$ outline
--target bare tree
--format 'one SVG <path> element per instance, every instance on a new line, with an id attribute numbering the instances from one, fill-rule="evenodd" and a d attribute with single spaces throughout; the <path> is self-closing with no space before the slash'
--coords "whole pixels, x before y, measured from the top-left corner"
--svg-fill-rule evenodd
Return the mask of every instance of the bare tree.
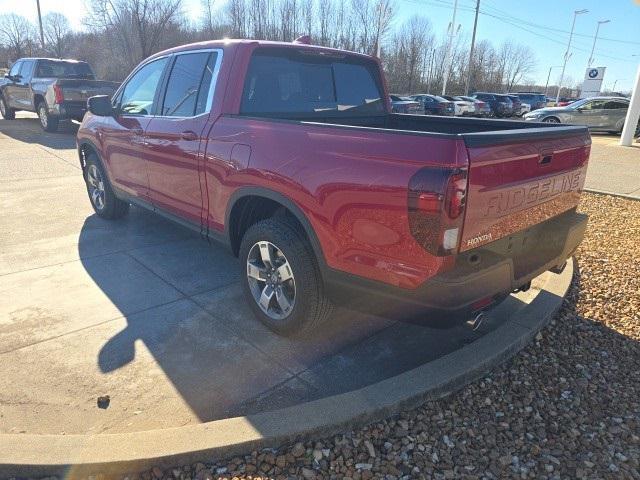
<path id="1" fill-rule="evenodd" d="M 9 50 L 9 54 L 14 60 L 24 56 L 32 50 L 34 44 L 33 40 L 34 32 L 34 26 L 24 17 L 12 13 L 0 15 L 0 44 L 5 46 Z"/>
<path id="2" fill-rule="evenodd" d="M 62 14 L 55 12 L 50 12 L 42 18 L 46 47 L 49 52 L 57 58 L 61 58 L 65 57 L 68 47 L 71 31 L 70 25 L 68 19 Z"/>
<path id="3" fill-rule="evenodd" d="M 103 32 L 110 36 L 111 41 L 119 46 L 131 66 L 137 63 L 163 47 L 163 38 L 168 30 L 182 19 L 182 0 L 90 0 L 87 22 L 88 26 Z"/>

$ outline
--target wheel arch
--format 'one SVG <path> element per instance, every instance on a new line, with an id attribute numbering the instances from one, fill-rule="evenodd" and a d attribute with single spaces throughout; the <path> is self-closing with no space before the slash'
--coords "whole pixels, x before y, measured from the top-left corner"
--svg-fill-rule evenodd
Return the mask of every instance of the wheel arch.
<path id="1" fill-rule="evenodd" d="M 300 207 L 291 199 L 278 192 L 262 187 L 252 186 L 250 187 L 242 187 L 234 192 L 229 200 L 225 215 L 225 226 L 227 239 L 233 253 L 237 256 L 242 239 L 242 235 L 248 227 L 260 220 L 272 217 L 280 213 L 289 213 L 298 223 L 312 248 L 320 268 L 324 270 L 326 263 L 320 242 L 309 220 Z M 253 217 L 247 213 L 248 202 L 269 202 L 267 209 L 269 214 L 266 218 L 259 215 Z"/>

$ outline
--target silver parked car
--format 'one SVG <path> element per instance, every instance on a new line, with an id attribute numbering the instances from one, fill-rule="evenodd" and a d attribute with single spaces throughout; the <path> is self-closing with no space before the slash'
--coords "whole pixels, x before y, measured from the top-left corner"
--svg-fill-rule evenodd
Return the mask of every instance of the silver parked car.
<path id="1" fill-rule="evenodd" d="M 622 130 L 629 105 L 629 99 L 622 97 L 593 97 L 576 101 L 566 106 L 560 107 L 548 107 L 535 110 L 525 115 L 524 119 L 528 121 L 538 121 L 550 123 L 564 123 L 588 126 L 591 130 L 618 133 Z M 636 134 L 640 133 L 640 128 L 636 127 Z"/>

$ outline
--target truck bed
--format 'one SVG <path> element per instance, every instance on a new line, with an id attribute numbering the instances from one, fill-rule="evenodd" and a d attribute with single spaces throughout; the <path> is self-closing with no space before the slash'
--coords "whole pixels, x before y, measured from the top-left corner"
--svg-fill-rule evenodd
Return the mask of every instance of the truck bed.
<path id="1" fill-rule="evenodd" d="M 494 119 L 479 119 L 390 113 L 382 115 L 353 117 L 321 116 L 312 120 L 299 118 L 264 118 L 260 119 L 298 123 L 302 125 L 333 128 L 337 126 L 364 132 L 417 136 L 455 142 L 465 151 L 468 181 L 465 219 L 458 250 L 463 252 L 503 238 L 576 208 L 584 182 L 591 141 L 587 127 Z M 427 158 L 430 143 L 426 141 L 423 158 Z"/>

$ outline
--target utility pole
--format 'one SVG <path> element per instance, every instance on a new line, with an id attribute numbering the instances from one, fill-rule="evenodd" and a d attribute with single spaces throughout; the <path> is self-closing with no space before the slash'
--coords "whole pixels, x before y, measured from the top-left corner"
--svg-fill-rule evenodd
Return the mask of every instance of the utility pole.
<path id="1" fill-rule="evenodd" d="M 39 24 L 39 28 L 41 44 L 43 51 L 45 48 L 45 43 L 43 29 L 41 14 L 40 4 L 40 0 L 36 0 L 37 6 L 38 20 Z"/>
<path id="2" fill-rule="evenodd" d="M 574 11 L 574 15 L 571 30 L 566 52 L 565 52 L 563 65 L 559 83 L 557 95 L 556 100 L 556 105 L 558 104 L 566 67 L 566 65 L 570 55 L 570 49 L 576 21 L 577 15 L 581 14 L 588 13 L 588 9 L 578 10 Z"/>
<path id="3" fill-rule="evenodd" d="M 598 36 L 600 25 L 605 24 L 610 22 L 610 20 L 603 20 L 597 22 L 597 27 L 592 48 L 588 62 L 588 66 L 589 68 L 592 64 L 594 59 L 593 56 L 595 48 L 596 43 Z"/>
<path id="4" fill-rule="evenodd" d="M 471 42 L 469 58 L 467 78 L 465 84 L 465 95 L 469 95 L 469 90 L 471 78 L 472 70 L 472 65 L 476 34 L 478 17 L 479 12 L 480 0 L 477 0 L 476 5 L 474 23 Z"/>
<path id="5" fill-rule="evenodd" d="M 451 49 L 453 41 L 455 34 L 455 24 L 458 2 L 458 0 L 454 0 L 454 6 L 452 20 L 450 27 L 449 36 L 445 58 L 445 65 L 443 81 L 442 95 L 446 95 L 446 88 L 448 80 L 450 66 L 451 60 Z"/>

